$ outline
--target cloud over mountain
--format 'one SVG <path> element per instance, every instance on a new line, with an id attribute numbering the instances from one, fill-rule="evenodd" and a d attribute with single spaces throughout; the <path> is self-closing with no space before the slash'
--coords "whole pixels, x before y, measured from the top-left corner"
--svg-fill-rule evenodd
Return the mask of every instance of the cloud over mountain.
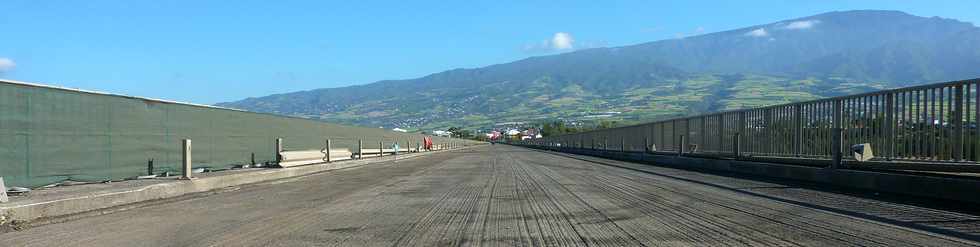
<path id="1" fill-rule="evenodd" d="M 11 70 L 16 66 L 15 62 L 11 59 L 2 57 L 0 57 L 0 73 L 6 72 Z"/>

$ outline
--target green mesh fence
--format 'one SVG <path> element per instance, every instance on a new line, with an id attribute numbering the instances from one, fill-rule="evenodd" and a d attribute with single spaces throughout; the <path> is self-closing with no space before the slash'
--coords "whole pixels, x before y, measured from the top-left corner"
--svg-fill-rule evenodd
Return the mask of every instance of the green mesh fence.
<path id="1" fill-rule="evenodd" d="M 123 96 L 70 90 L 0 80 L 0 174 L 9 186 L 36 187 L 68 180 L 77 181 L 101 181 L 126 179 L 148 174 L 148 162 L 153 161 L 154 173 L 178 172 L 181 159 L 180 143 L 183 138 L 193 140 L 193 166 L 223 169 L 236 165 L 267 162 L 275 160 L 275 138 L 282 138 L 284 150 L 322 149 L 329 137 L 333 148 L 349 148 L 355 151 L 359 139 L 363 141 L 365 148 L 377 148 L 379 140 L 388 145 L 394 142 L 413 147 L 423 139 L 422 135 L 387 131 L 382 129 L 345 126 L 303 119 Z M 440 144 L 452 141 L 468 144 L 476 143 L 435 137 L 433 142 Z"/>

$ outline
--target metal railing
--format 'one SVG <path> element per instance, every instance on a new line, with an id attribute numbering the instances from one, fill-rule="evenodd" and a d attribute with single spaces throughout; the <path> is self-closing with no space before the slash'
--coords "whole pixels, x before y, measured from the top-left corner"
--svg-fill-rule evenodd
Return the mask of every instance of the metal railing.
<path id="1" fill-rule="evenodd" d="M 792 163 L 820 165 L 872 165 L 876 168 L 895 169 L 955 171 L 979 171 L 980 141 L 977 118 L 980 113 L 980 79 L 973 79 L 880 91 L 854 95 L 672 119 L 631 126 L 607 129 L 522 141 L 521 144 L 558 147 L 676 154 L 728 158 L 771 160 L 782 160 Z M 869 161 L 856 162 L 849 149 L 855 144 L 866 144 L 872 148 L 875 158 Z M 842 157 L 842 161 L 834 162 L 835 156 Z"/>

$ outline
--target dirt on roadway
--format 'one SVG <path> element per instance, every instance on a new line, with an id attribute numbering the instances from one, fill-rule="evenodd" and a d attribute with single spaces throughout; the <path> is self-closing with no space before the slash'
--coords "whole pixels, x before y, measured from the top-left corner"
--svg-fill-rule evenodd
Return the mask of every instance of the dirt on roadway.
<path id="1" fill-rule="evenodd" d="M 143 205 L 132 209 L 69 219 L 0 235 L 1 246 L 433 246 L 458 245 L 509 246 L 897 246 L 975 246 L 980 227 L 979 216 L 880 201 L 758 181 L 578 156 L 560 155 L 502 145 L 496 145 L 442 153 L 406 160 L 387 162 L 289 179 L 224 189 L 218 192 Z"/>

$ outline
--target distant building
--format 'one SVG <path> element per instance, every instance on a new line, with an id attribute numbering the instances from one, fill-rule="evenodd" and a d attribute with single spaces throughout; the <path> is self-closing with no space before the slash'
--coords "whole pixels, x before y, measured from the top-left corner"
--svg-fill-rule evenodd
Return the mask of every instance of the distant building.
<path id="1" fill-rule="evenodd" d="M 433 134 L 437 136 L 448 137 L 452 135 L 452 132 L 440 130 L 437 130 L 433 131 Z"/>
<path id="2" fill-rule="evenodd" d="M 529 128 L 521 132 L 522 136 L 533 137 L 535 137 L 539 135 L 539 133 L 537 129 L 533 128 Z"/>
<path id="3" fill-rule="evenodd" d="M 404 133 L 409 132 L 407 130 L 399 128 L 395 128 L 391 130 L 397 132 L 402 132 Z"/>

